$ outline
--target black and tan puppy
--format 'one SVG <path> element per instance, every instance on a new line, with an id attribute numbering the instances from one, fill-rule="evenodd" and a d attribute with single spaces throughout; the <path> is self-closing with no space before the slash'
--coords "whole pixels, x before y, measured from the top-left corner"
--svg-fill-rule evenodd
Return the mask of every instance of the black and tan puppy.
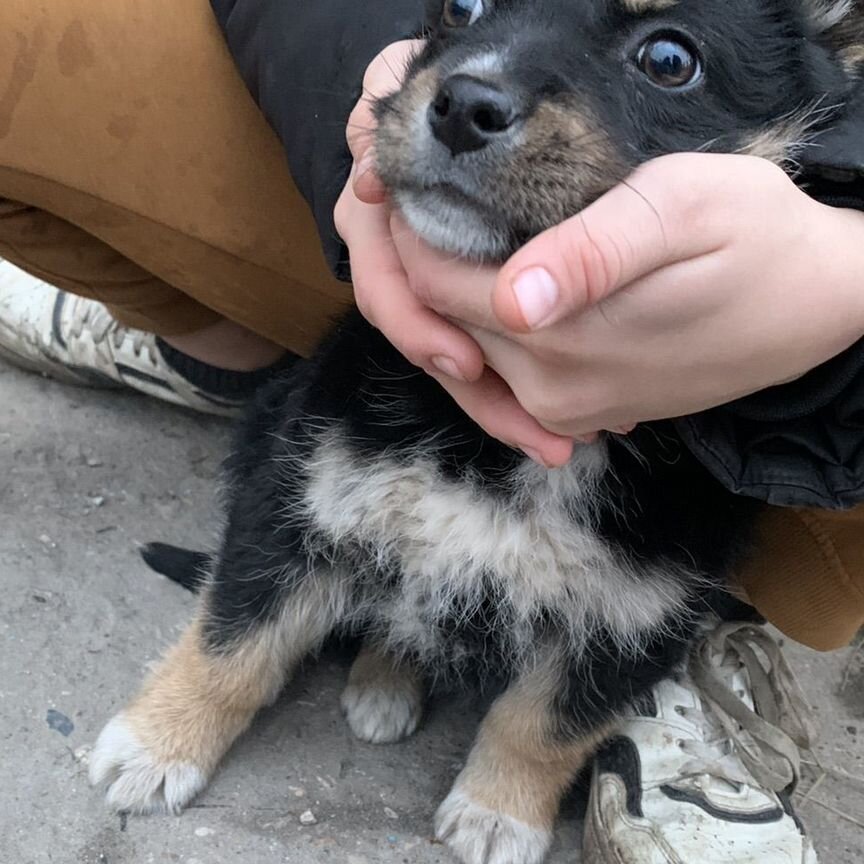
<path id="1" fill-rule="evenodd" d="M 642 427 L 630 438 L 579 447 L 567 468 L 548 472 L 480 431 L 433 381 L 408 364 L 359 314 L 348 315 L 313 358 L 267 389 L 250 415 L 229 465 L 228 520 L 193 623 L 132 701 L 102 732 L 90 761 L 93 782 L 107 784 L 109 805 L 128 811 L 180 810 L 204 787 L 219 761 L 261 707 L 274 699 L 298 662 L 335 630 L 363 634 L 366 643 L 342 700 L 353 730 L 366 741 L 394 741 L 416 729 L 426 682 L 476 676 L 503 679 L 506 687 L 483 723 L 474 748 L 436 818 L 437 833 L 467 864 L 531 864 L 544 858 L 562 793 L 622 712 L 680 666 L 701 626 L 729 602 L 722 588 L 747 533 L 752 505 L 727 493 L 693 460 L 663 422 Z M 479 260 L 500 260 L 531 236 L 576 212 L 652 157 L 681 150 L 758 154 L 786 166 L 832 110 L 841 110 L 859 55 L 851 3 L 795 0 L 432 0 L 429 46 L 413 64 L 403 89 L 380 105 L 379 171 L 411 224 L 435 246 Z"/>

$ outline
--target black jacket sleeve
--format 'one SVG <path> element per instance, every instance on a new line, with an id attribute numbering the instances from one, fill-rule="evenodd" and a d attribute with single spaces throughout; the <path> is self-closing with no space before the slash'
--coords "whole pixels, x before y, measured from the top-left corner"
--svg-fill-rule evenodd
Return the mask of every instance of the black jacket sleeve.
<path id="1" fill-rule="evenodd" d="M 421 33 L 425 0 L 212 0 L 213 8 L 246 83 L 285 146 L 292 175 L 314 212 L 329 265 L 340 278 L 350 279 L 347 255 L 333 225 L 333 209 L 351 166 L 345 138 L 346 119 L 360 95 L 363 72 L 370 61 L 386 44 Z M 864 502 L 864 341 L 797 381 L 676 422 L 686 445 L 728 489 L 776 504 L 842 508 Z M 864 90 L 846 118 L 805 154 L 803 182 L 810 193 L 829 204 L 864 210 Z"/>
<path id="2" fill-rule="evenodd" d="M 677 421 L 677 428 L 690 449 L 728 489 L 778 505 L 845 509 L 864 502 L 864 339 L 839 356 L 792 383 L 775 387 L 709 411 Z M 864 210 L 864 85 L 859 85 L 857 96 L 850 103 L 845 116 L 803 153 L 800 184 L 815 198 L 828 205 Z M 830 286 L 813 284 L 813 292 L 823 291 L 830 299 Z M 860 288 L 864 292 L 864 272 Z"/>
<path id="3" fill-rule="evenodd" d="M 360 96 L 363 73 L 370 62 L 383 47 L 400 39 L 417 37 L 422 31 L 424 0 L 212 0 L 213 9 L 247 86 L 284 144 L 293 178 L 312 209 L 328 263 L 339 278 L 350 279 L 347 255 L 333 225 L 333 209 L 350 172 L 351 161 L 345 138 L 347 118 Z"/>

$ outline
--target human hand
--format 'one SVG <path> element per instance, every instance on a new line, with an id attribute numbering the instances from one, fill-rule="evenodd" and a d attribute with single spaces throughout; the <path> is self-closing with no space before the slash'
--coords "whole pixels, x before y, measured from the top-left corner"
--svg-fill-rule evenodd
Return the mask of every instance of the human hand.
<path id="1" fill-rule="evenodd" d="M 652 161 L 579 215 L 535 238 L 500 269 L 473 267 L 430 250 L 397 225 L 393 236 L 416 298 L 471 333 L 481 347 L 487 363 L 506 381 L 520 405 L 547 429 L 565 436 L 580 436 L 598 429 L 622 429 L 643 421 L 693 413 L 797 377 L 845 349 L 864 334 L 864 214 L 820 205 L 804 194 L 774 165 L 752 157 L 679 153 Z M 554 453 L 541 450 L 542 462 L 560 464 Z"/>
<path id="2" fill-rule="evenodd" d="M 692 413 L 796 377 L 843 350 L 864 332 L 858 277 L 864 227 L 861 214 L 824 207 L 809 199 L 774 165 L 751 157 L 681 154 L 657 159 L 576 217 L 533 240 L 500 270 L 457 262 L 425 247 L 394 214 L 381 207 L 375 222 L 375 236 L 347 227 L 356 237 L 357 300 L 364 312 L 411 360 L 434 375 L 488 432 L 521 448 L 543 464 L 560 465 L 570 457 L 570 436 L 589 437 L 597 428 L 624 431 L 640 421 Z M 358 171 L 347 195 L 355 207 L 385 195 L 371 172 Z M 522 277 L 539 267 L 546 271 L 527 306 L 518 303 L 517 287 L 526 287 Z M 546 318 L 538 305 L 544 294 L 555 306 Z M 353 145 L 361 165 L 368 145 Z"/>
<path id="3" fill-rule="evenodd" d="M 422 41 L 402 41 L 389 46 L 369 65 L 363 83 L 363 95 L 348 121 L 347 138 L 354 160 L 352 175 L 337 204 L 335 214 L 336 227 L 349 249 L 356 301 L 362 313 L 411 361 L 437 379 L 468 414 L 491 434 L 523 450 L 538 461 L 563 464 L 572 452 L 572 440 L 548 432 L 521 407 L 504 381 L 485 365 L 482 350 L 470 336 L 428 308 L 412 292 L 392 235 L 392 215 L 385 190 L 374 171 L 374 101 L 398 89 L 410 58 L 423 45 Z"/>

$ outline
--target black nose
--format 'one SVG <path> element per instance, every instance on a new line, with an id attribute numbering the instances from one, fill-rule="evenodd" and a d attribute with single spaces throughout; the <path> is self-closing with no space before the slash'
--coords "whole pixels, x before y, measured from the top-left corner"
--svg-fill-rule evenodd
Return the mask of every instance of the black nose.
<path id="1" fill-rule="evenodd" d="M 429 122 L 436 138 L 456 155 L 481 149 L 512 126 L 517 116 L 516 100 L 508 93 L 489 83 L 467 75 L 457 74 L 447 79 L 442 85 L 428 112 Z"/>

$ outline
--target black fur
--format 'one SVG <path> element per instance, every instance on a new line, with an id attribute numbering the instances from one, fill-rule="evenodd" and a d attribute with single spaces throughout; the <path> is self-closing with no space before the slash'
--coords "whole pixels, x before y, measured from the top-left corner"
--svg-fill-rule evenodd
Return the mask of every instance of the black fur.
<path id="1" fill-rule="evenodd" d="M 286 522 L 285 512 L 299 506 L 306 480 L 302 468 L 288 477 L 279 464 L 303 465 L 311 460 L 320 428 L 342 424 L 356 459 L 372 462 L 388 453 L 407 460 L 416 444 L 455 482 L 474 485 L 480 495 L 508 496 L 508 483 L 523 457 L 485 435 L 432 379 L 416 372 L 385 339 L 356 314 L 350 314 L 315 359 L 266 390 L 241 433 L 243 464 L 239 471 L 235 457 L 228 527 L 213 573 L 209 596 L 210 625 L 206 634 L 213 651 L 224 651 L 277 614 L 296 583 L 311 569 L 306 550 L 317 526 L 303 519 Z M 708 588 L 695 592 L 688 605 L 649 636 L 640 654 L 625 654 L 600 627 L 591 642 L 591 650 L 568 665 L 560 702 L 562 730 L 592 729 L 677 667 L 706 614 L 726 596 L 719 588 L 747 535 L 754 502 L 727 494 L 685 450 L 664 423 L 642 426 L 629 442 L 609 441 L 610 465 L 597 496 L 610 504 L 600 507 L 599 534 L 624 557 L 646 564 L 662 561 L 692 569 L 695 563 Z M 490 592 L 488 602 L 475 609 L 454 608 L 446 643 L 460 649 L 436 658 L 428 672 L 439 679 L 447 671 L 437 664 L 450 661 L 456 674 L 500 672 L 512 651 L 507 639 L 507 616 Z M 371 578 L 397 591 L 400 575 L 371 562 L 375 550 L 330 548 L 325 542 L 321 556 L 347 559 L 358 573 L 358 584 Z M 386 370 L 388 397 L 398 401 L 404 416 L 398 427 L 389 425 L 392 415 L 369 402 L 367 395 Z M 555 637 L 557 610 L 549 607 L 535 623 L 539 643 Z M 380 629 L 373 611 L 358 628 Z M 282 405 L 279 419 L 266 408 L 275 401 Z M 424 443 L 447 430 L 440 444 Z"/>
<path id="2" fill-rule="evenodd" d="M 843 102 L 850 83 L 832 50 L 840 34 L 820 31 L 814 22 L 814 0 L 681 0 L 665 9 L 636 15 L 618 0 L 485 0 L 486 12 L 469 28 L 446 27 L 442 22 L 440 0 L 428 3 L 429 23 L 436 37 L 412 67 L 412 75 L 434 68 L 443 80 L 467 59 L 501 47 L 506 50 L 506 63 L 494 75 L 483 75 L 512 98 L 519 118 L 496 144 L 453 158 L 432 140 L 419 135 L 412 120 L 416 104 L 403 91 L 383 100 L 379 109 L 378 169 L 407 213 L 425 211 L 426 220 L 453 218 L 453 208 L 469 211 L 475 231 L 434 238 L 448 250 L 482 259 L 505 257 L 532 235 L 578 211 L 646 160 L 675 151 L 733 152 L 746 147 L 758 132 L 778 126 L 779 119 L 818 105 L 824 110 Z M 693 85 L 679 90 L 662 90 L 640 70 L 637 60 L 641 48 L 653 35 L 670 36 L 689 45 L 700 58 L 704 74 Z M 532 123 L 542 109 L 557 109 L 557 117 L 545 110 L 540 125 Z"/>

